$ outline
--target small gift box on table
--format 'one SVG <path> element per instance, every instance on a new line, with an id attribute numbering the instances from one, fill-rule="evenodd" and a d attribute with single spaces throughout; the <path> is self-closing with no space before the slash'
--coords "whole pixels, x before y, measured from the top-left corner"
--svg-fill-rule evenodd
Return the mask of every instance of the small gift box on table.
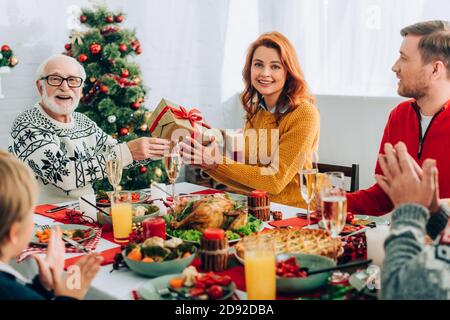
<path id="1" fill-rule="evenodd" d="M 209 144 L 209 139 L 206 135 L 206 130 L 211 128 L 205 122 L 204 124 L 200 111 L 196 109 L 188 110 L 182 106 L 164 99 L 162 99 L 158 106 L 153 112 L 149 120 L 150 126 L 150 132 L 154 138 L 155 137 L 172 140 L 173 141 L 177 141 L 189 134 L 198 140 L 198 136 L 203 136 L 202 139 L 203 144 Z"/>

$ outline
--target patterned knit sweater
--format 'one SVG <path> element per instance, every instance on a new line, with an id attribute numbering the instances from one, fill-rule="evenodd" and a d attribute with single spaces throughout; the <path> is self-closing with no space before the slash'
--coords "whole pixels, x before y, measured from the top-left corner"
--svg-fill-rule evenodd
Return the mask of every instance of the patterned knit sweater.
<path id="1" fill-rule="evenodd" d="M 246 193 L 255 189 L 264 190 L 268 192 L 272 201 L 292 206 L 305 208 L 306 204 L 300 195 L 298 171 L 306 163 L 311 161 L 305 156 L 313 150 L 318 150 L 320 123 L 320 117 L 317 108 L 309 102 L 302 101 L 296 109 L 286 114 L 277 127 L 275 115 L 261 108 L 257 112 L 251 123 L 247 122 L 245 128 L 245 142 L 244 163 L 235 162 L 228 158 L 224 158 L 224 163 L 220 164 L 217 169 L 207 171 L 208 174 L 218 181 L 238 191 Z M 250 145 L 249 129 L 256 129 L 259 143 Z M 271 129 L 278 129 L 279 137 L 271 137 Z M 257 159 L 257 163 L 253 164 L 249 159 Z M 262 159 L 260 155 L 267 155 L 267 159 Z M 259 148 L 266 148 L 267 152 Z"/>
<path id="2" fill-rule="evenodd" d="M 448 212 L 444 207 L 430 218 L 427 208 L 414 204 L 407 204 L 396 209 L 392 216 L 392 225 L 390 234 L 385 242 L 385 257 L 381 277 L 381 291 L 383 299 L 439 299 L 446 300 L 450 299 L 450 223 L 448 223 Z M 424 245 L 424 237 L 427 231 L 433 238 L 438 235 L 437 243 L 430 245 Z"/>
<path id="3" fill-rule="evenodd" d="M 8 151 L 29 165 L 38 180 L 40 192 L 39 203 L 55 203 L 76 200 L 82 195 L 93 194 L 92 182 L 106 177 L 105 170 L 106 159 L 104 154 L 107 146 L 116 142 L 113 138 L 105 133 L 92 121 L 83 114 L 74 112 L 69 123 L 62 123 L 52 119 L 41 107 L 38 102 L 33 108 L 23 112 L 17 117 L 12 126 Z M 129 165 L 133 162 L 131 154 L 126 144 L 120 144 L 124 166 Z"/>

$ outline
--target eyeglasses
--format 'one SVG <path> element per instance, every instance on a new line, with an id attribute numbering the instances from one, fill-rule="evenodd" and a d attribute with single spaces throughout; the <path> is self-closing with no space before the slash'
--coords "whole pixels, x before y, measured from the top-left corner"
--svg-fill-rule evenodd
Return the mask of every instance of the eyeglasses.
<path id="1" fill-rule="evenodd" d="M 46 81 L 48 85 L 56 87 L 61 86 L 64 81 L 66 81 L 69 87 L 72 88 L 77 88 L 81 86 L 84 80 L 80 77 L 72 76 L 70 76 L 66 78 L 56 75 L 50 75 L 40 78 L 40 80 L 46 80 Z"/>

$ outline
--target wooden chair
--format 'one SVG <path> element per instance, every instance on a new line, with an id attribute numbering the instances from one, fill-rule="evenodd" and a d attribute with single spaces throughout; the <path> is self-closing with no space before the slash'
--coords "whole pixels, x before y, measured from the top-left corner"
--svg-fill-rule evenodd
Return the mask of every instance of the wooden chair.
<path id="1" fill-rule="evenodd" d="M 334 165 L 330 164 L 318 163 L 318 169 L 319 173 L 330 172 L 334 171 L 343 172 L 345 177 L 350 177 L 350 188 L 349 192 L 354 192 L 359 190 L 359 164 L 352 164 L 352 166 L 346 166 Z"/>

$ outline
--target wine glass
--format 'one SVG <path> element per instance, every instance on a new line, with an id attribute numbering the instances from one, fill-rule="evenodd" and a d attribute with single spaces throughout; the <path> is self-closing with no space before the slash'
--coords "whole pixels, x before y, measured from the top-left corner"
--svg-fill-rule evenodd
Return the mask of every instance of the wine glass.
<path id="1" fill-rule="evenodd" d="M 122 159 L 120 147 L 116 144 L 107 146 L 106 165 L 106 173 L 109 182 L 112 186 L 115 194 L 118 190 L 122 177 Z"/>
<path id="2" fill-rule="evenodd" d="M 324 175 L 321 191 L 322 213 L 322 219 L 326 229 L 331 235 L 334 238 L 338 237 L 345 225 L 347 213 L 347 201 L 346 197 L 344 173 L 340 172 L 326 172 Z"/>
<path id="3" fill-rule="evenodd" d="M 318 155 L 316 151 L 307 154 L 306 160 L 303 166 L 299 171 L 300 188 L 301 196 L 305 201 L 307 205 L 307 220 L 308 226 L 310 223 L 310 206 L 311 202 L 315 196 L 318 176 Z"/>
<path id="4" fill-rule="evenodd" d="M 174 146 L 169 154 L 165 154 L 164 157 L 164 164 L 165 168 L 169 181 L 172 185 L 172 191 L 173 203 L 175 204 L 176 203 L 175 198 L 176 193 L 175 190 L 175 183 L 181 170 L 182 160 L 178 143 Z"/>

